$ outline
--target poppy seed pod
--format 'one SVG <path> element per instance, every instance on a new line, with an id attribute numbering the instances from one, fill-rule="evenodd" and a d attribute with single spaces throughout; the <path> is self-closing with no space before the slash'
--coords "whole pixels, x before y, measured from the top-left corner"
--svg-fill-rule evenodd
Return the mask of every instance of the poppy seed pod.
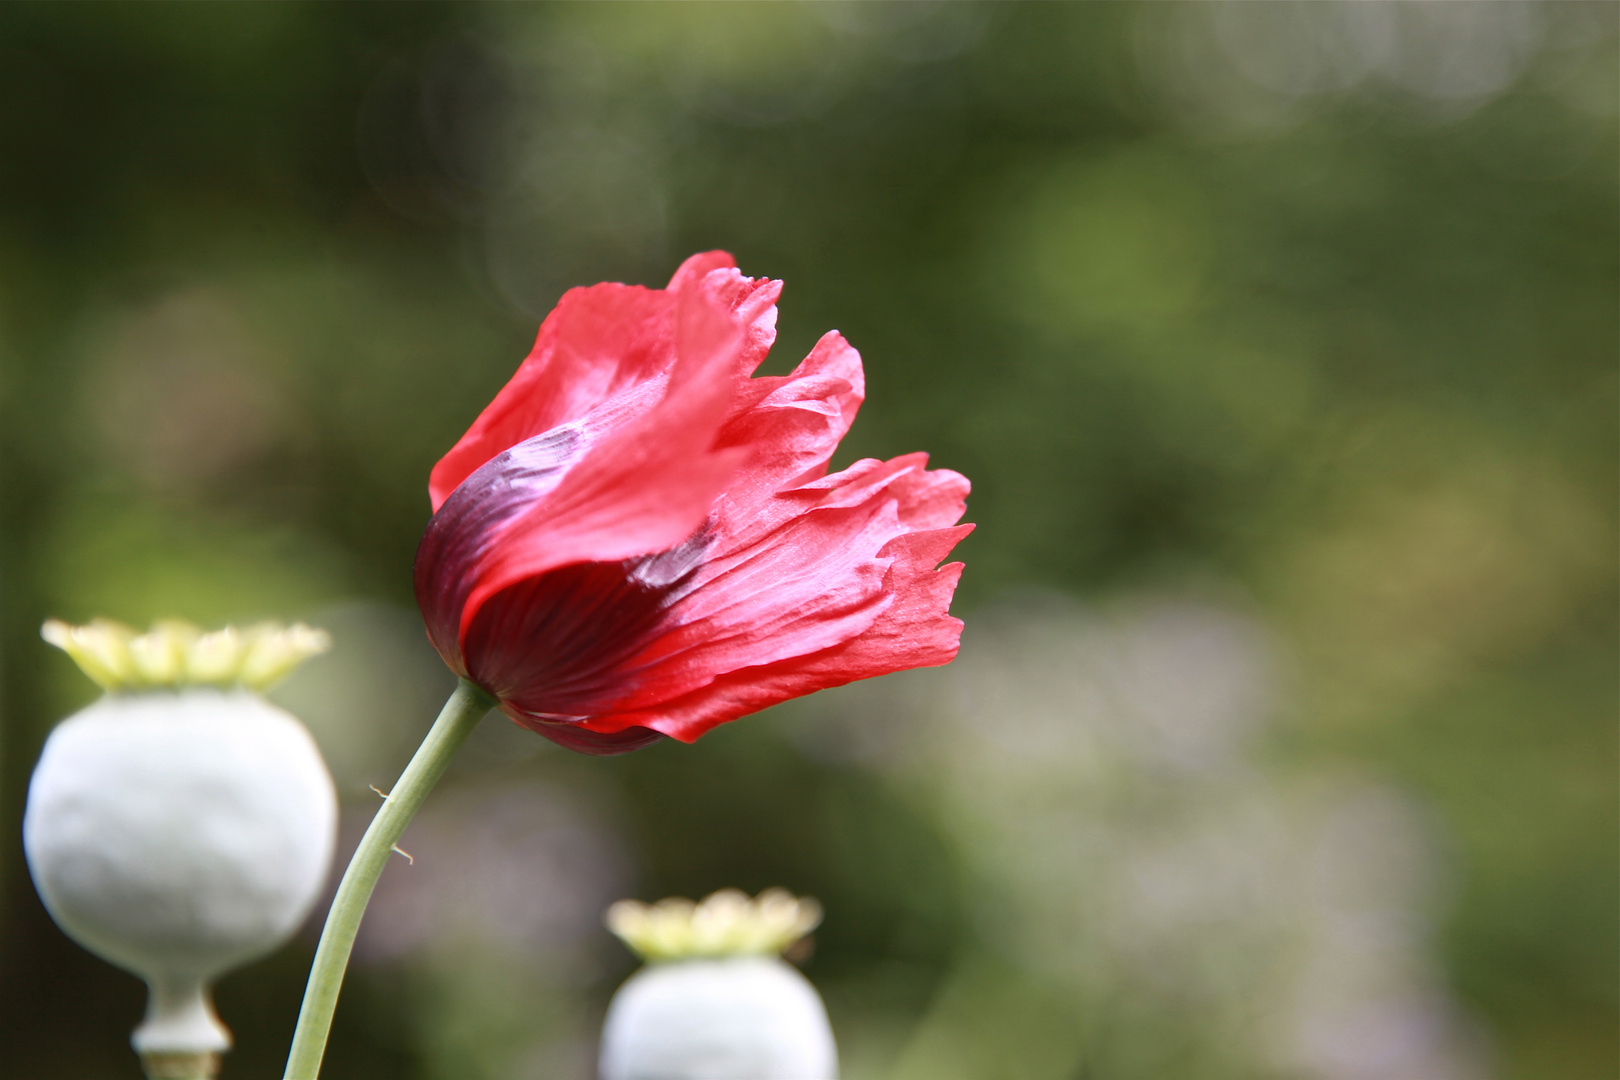
<path id="1" fill-rule="evenodd" d="M 651 907 L 624 900 L 608 911 L 608 926 L 649 963 L 622 985 L 610 1005 L 604 1026 L 600 1060 L 600 1080 L 837 1080 L 837 1049 L 822 1001 L 810 982 L 777 955 L 819 923 L 820 909 L 813 901 L 796 899 L 781 890 L 769 890 L 753 900 L 734 890 L 723 890 L 698 903 L 672 898 Z"/>
<path id="2" fill-rule="evenodd" d="M 210 983 L 221 973 L 271 951 L 287 939 L 304 919 L 326 880 L 335 839 L 336 790 L 315 743 L 298 720 L 254 693 L 326 644 L 326 635 L 306 628 L 266 626 L 204 634 L 184 623 L 164 623 L 145 636 L 103 620 L 82 628 L 48 622 L 44 633 L 110 692 L 60 724 L 50 735 L 31 779 L 23 825 L 25 853 L 36 889 L 56 924 L 90 952 L 145 979 L 150 991 L 147 1015 L 131 1039 L 150 1076 L 209 1077 L 231 1041 L 210 1002 Z"/>

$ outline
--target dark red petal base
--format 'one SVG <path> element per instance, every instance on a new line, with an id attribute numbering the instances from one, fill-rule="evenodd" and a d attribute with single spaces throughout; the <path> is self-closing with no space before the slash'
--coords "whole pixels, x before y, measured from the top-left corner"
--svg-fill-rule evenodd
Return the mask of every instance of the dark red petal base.
<path id="1" fill-rule="evenodd" d="M 663 734 L 644 727 L 632 727 L 616 733 L 602 733 L 588 729 L 581 724 L 562 721 L 546 721 L 528 715 L 510 705 L 503 704 L 501 708 L 512 720 L 570 750 L 594 756 L 614 756 L 631 752 L 667 738 Z"/>

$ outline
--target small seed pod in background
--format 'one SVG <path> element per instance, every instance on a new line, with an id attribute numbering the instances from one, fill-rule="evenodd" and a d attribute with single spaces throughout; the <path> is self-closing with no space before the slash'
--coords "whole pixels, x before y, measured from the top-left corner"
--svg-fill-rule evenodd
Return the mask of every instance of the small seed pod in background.
<path id="1" fill-rule="evenodd" d="M 257 692 L 330 644 L 324 631 L 271 624 L 206 633 L 179 621 L 159 623 L 144 636 L 109 620 L 82 626 L 47 622 L 44 639 L 64 649 L 107 694 L 55 727 L 31 778 L 23 824 L 25 853 L 36 889 L 55 922 L 81 946 L 147 981 L 148 1012 L 131 1039 L 150 1078 L 212 1078 L 232 1040 L 211 1006 L 211 984 L 220 974 L 275 949 L 299 927 L 326 881 L 335 840 L 337 803 L 333 782 L 312 738 L 296 718 L 264 700 Z"/>
<path id="2" fill-rule="evenodd" d="M 821 911 L 813 900 L 797 898 L 774 888 L 751 900 L 736 890 L 721 890 L 697 904 L 685 899 L 668 899 L 651 906 L 625 900 L 615 904 L 607 912 L 607 926 L 647 963 L 617 991 L 606 1015 L 600 1057 L 600 1080 L 837 1080 L 837 1051 L 823 1002 L 808 980 L 779 956 L 819 924 Z"/>

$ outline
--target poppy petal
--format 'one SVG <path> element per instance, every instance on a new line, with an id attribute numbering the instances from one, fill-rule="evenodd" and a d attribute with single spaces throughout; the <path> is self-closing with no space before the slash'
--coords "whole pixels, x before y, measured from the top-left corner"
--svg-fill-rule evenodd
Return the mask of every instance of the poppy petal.
<path id="1" fill-rule="evenodd" d="M 897 559 L 893 602 L 866 631 L 852 640 L 816 653 L 725 673 L 700 689 L 654 707 L 618 713 L 589 725 L 604 730 L 625 731 L 637 726 L 655 730 L 683 742 L 692 742 L 713 727 L 797 697 L 893 671 L 948 664 L 957 653 L 962 622 L 946 613 L 964 565 L 956 562 L 936 569 L 919 569 L 934 552 L 945 552 L 974 527 L 963 525 L 933 533 L 912 534 L 900 539 L 905 559 Z"/>
<path id="2" fill-rule="evenodd" d="M 815 653 L 881 629 L 887 612 L 922 573 L 931 573 L 966 530 L 923 527 L 926 531 L 910 532 L 906 517 L 957 520 L 965 507 L 966 479 L 948 471 L 923 472 L 926 456 L 917 453 L 886 463 L 865 463 L 809 487 L 823 492 L 819 504 L 744 546 L 728 551 L 723 537 L 710 542 L 692 588 L 671 601 L 664 628 L 648 647 L 622 665 L 619 692 L 602 691 L 614 711 L 635 711 L 692 692 L 732 672 Z M 837 483 L 846 474 L 855 477 L 850 484 Z"/>
<path id="3" fill-rule="evenodd" d="M 629 422 L 605 432 L 558 484 L 500 531 L 499 543 L 490 546 L 462 615 L 463 634 L 485 599 L 524 579 L 574 562 L 618 560 L 671 548 L 691 535 L 707 518 L 712 505 L 746 459 L 745 448 L 714 448 L 715 436 L 733 398 L 735 356 L 743 338 L 738 327 L 697 292 L 681 292 L 676 321 L 677 355 L 664 400 Z"/>
<path id="4" fill-rule="evenodd" d="M 677 297 L 690 293 L 729 313 L 744 333 L 735 363 L 743 377 L 760 364 L 775 338 L 776 307 L 782 282 L 742 277 L 729 253 L 716 251 L 690 257 L 675 274 L 668 291 L 610 283 L 569 290 L 543 322 L 529 356 L 454 447 L 434 466 L 428 487 L 435 512 L 455 488 L 497 453 L 557 426 L 579 418 L 627 388 L 667 373 L 674 364 Z"/>

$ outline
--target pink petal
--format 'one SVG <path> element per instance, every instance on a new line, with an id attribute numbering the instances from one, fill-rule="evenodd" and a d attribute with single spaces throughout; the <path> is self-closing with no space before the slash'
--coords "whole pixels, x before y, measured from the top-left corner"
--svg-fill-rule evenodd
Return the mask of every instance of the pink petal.
<path id="1" fill-rule="evenodd" d="M 700 287 L 711 271 L 737 267 L 736 261 L 729 253 L 722 250 L 712 250 L 689 256 L 674 273 L 667 287 L 667 291 L 676 292 L 689 288 Z"/>
<path id="2" fill-rule="evenodd" d="M 555 487 L 504 528 L 478 569 L 478 582 L 469 595 L 460 621 L 463 635 L 485 599 L 522 580 L 574 562 L 618 560 L 671 548 L 692 534 L 707 518 L 710 508 L 747 456 L 742 448 L 714 448 L 715 438 L 736 391 L 735 359 L 743 334 L 726 313 L 717 310 L 702 296 L 690 290 L 680 293 L 676 316 L 676 361 L 670 373 L 668 393 L 658 405 L 604 434 Z"/>
<path id="3" fill-rule="evenodd" d="M 437 463 L 430 476 L 430 494 L 435 512 L 471 473 L 503 450 L 585 414 L 590 408 L 634 383 L 657 375 L 669 368 L 674 361 L 673 295 L 658 291 L 609 283 L 568 291 L 540 327 L 535 346 L 513 376 L 452 449 Z"/>
<path id="4" fill-rule="evenodd" d="M 595 756 L 612 756 L 627 753 L 661 740 L 665 737 L 662 733 L 643 727 L 632 727 L 616 732 L 598 732 L 576 723 L 550 721 L 529 716 L 510 704 L 503 704 L 502 709 L 514 722 L 571 750 Z"/>
<path id="5" fill-rule="evenodd" d="M 601 731 L 624 731 L 640 725 L 688 743 L 714 727 L 796 697 L 888 672 L 949 663 L 956 655 L 962 623 L 947 613 L 963 564 L 954 562 L 936 570 L 919 568 L 932 554 L 949 548 L 974 527 L 969 524 L 904 538 L 907 547 L 894 570 L 896 582 L 893 602 L 865 632 L 850 641 L 812 654 L 729 672 L 700 689 L 654 707 L 618 713 L 589 724 Z"/>
<path id="6" fill-rule="evenodd" d="M 807 656 L 883 630 L 889 611 L 924 571 L 931 573 L 966 530 L 945 528 L 912 534 L 904 523 L 907 517 L 950 515 L 951 522 L 963 513 L 966 481 L 954 472 L 924 473 L 925 455 L 915 454 L 884 463 L 868 461 L 783 496 L 819 495 L 817 501 L 765 535 L 752 534 L 748 543 L 734 547 L 726 537 L 715 537 L 691 588 L 671 601 L 666 629 L 622 669 L 625 686 L 611 698 L 611 712 L 642 710 L 697 690 L 737 670 Z M 952 507 L 942 510 L 947 492 L 958 494 Z"/>
<path id="7" fill-rule="evenodd" d="M 853 422 L 864 397 L 864 379 L 860 355 L 836 332 L 829 332 L 789 376 L 753 379 L 746 383 L 738 403 L 721 432 L 716 445 L 749 447 L 749 465 L 728 491 L 718 513 L 723 518 L 754 513 L 758 504 L 785 488 L 824 476 L 829 460 Z"/>
<path id="8" fill-rule="evenodd" d="M 435 512 L 464 479 L 500 452 L 559 425 L 576 419 L 636 384 L 669 372 L 674 363 L 676 295 L 685 292 L 704 297 L 709 304 L 730 313 L 742 331 L 742 345 L 735 355 L 739 374 L 746 377 L 763 359 L 773 341 L 780 281 L 743 278 L 726 252 L 711 252 L 689 258 L 676 273 L 667 291 L 610 283 L 568 291 L 542 324 L 532 352 L 458 443 L 437 463 L 430 476 L 430 495 Z"/>
<path id="9" fill-rule="evenodd" d="M 622 691 L 625 665 L 663 631 L 669 604 L 683 592 L 704 555 L 705 539 L 701 534 L 667 552 L 633 561 L 577 563 L 517 583 L 485 600 L 460 638 L 475 682 L 532 718 L 575 721 L 600 711 L 615 691 Z"/>
<path id="10" fill-rule="evenodd" d="M 728 255 L 717 252 L 712 254 L 726 258 L 726 265 L 709 270 L 701 279 L 699 287 L 710 302 L 729 312 L 736 324 L 743 329 L 744 343 L 738 353 L 736 374 L 740 377 L 749 377 L 765 358 L 774 342 L 777 313 L 775 305 L 784 284 L 779 280 L 745 277 L 735 268 Z M 672 292 L 684 287 L 690 279 L 684 264 L 671 283 Z M 693 264 L 697 256 L 687 262 Z"/>

